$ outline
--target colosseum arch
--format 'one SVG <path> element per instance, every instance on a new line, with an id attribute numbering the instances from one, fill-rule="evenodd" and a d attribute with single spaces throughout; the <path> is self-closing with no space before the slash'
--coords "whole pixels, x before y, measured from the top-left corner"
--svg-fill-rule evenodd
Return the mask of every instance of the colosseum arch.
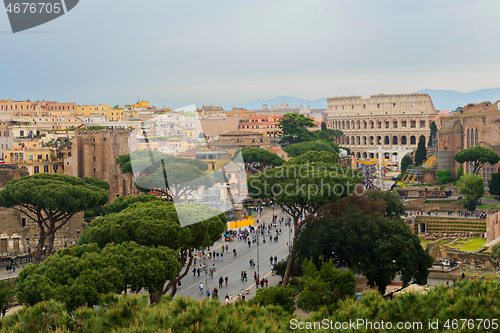
<path id="1" fill-rule="evenodd" d="M 467 144 L 466 148 L 470 148 L 471 147 L 470 144 L 470 129 L 467 129 Z"/>
<path id="2" fill-rule="evenodd" d="M 367 158 L 368 156 L 366 152 L 363 153 L 363 158 Z"/>
<path id="3" fill-rule="evenodd" d="M 362 157 L 361 156 L 360 152 L 358 152 L 357 151 L 356 156 L 358 159 Z"/>
<path id="4" fill-rule="evenodd" d="M 401 145 L 406 145 L 407 143 L 407 138 L 404 134 L 402 137 L 401 135 Z"/>
<path id="5" fill-rule="evenodd" d="M 397 136 L 393 136 L 393 138 L 392 142 L 393 140 L 392 144 L 394 145 L 398 145 L 398 137 Z"/>
<path id="6" fill-rule="evenodd" d="M 355 123 L 353 119 L 351 122 L 352 129 L 355 129 Z"/>
<path id="7" fill-rule="evenodd" d="M 371 136 L 369 138 L 369 143 L 370 145 L 374 145 L 374 138 L 375 137 Z"/>
<path id="8" fill-rule="evenodd" d="M 361 124 L 359 120 L 356 122 L 356 127 L 357 129 L 361 129 Z"/>
<path id="9" fill-rule="evenodd" d="M 364 129 L 367 129 L 367 121 L 364 121 Z"/>
<path id="10" fill-rule="evenodd" d="M 342 129 L 345 129 L 345 121 L 342 121 Z"/>
<path id="11" fill-rule="evenodd" d="M 365 136 L 363 136 L 363 145 L 367 145 L 367 137 Z"/>
<path id="12" fill-rule="evenodd" d="M 478 129 L 476 129 L 475 132 L 475 139 L 476 145 L 479 143 L 478 138 Z"/>
<path id="13" fill-rule="evenodd" d="M 381 140 L 382 140 L 381 136 L 377 136 L 377 145 L 381 145 Z"/>
<path id="14" fill-rule="evenodd" d="M 353 135 L 351 138 L 351 145 L 355 145 L 355 138 Z"/>
<path id="15" fill-rule="evenodd" d="M 361 141 L 360 136 L 357 136 L 356 139 L 356 143 L 357 145 L 361 145 Z"/>
<path id="16" fill-rule="evenodd" d="M 389 136 L 385 136 L 384 139 L 384 145 L 389 145 L 390 143 L 390 141 Z"/>
<path id="17" fill-rule="evenodd" d="M 373 129 L 374 129 L 375 125 L 374 121 L 370 121 L 370 128 Z"/>
<path id="18" fill-rule="evenodd" d="M 377 121 L 377 128 L 380 129 L 382 128 L 382 123 L 379 119 L 379 121 Z"/>
<path id="19" fill-rule="evenodd" d="M 413 134 L 410 138 L 410 145 L 414 145 L 418 143 L 416 143 L 416 138 Z"/>
<path id="20" fill-rule="evenodd" d="M 350 129 L 350 121 L 347 121 L 347 125 L 346 123 L 347 126 L 347 129 Z"/>
<path id="21" fill-rule="evenodd" d="M 345 137 L 345 144 L 349 145 L 350 144 L 349 141 L 349 137 L 347 137 L 349 136 Z"/>
<path id="22" fill-rule="evenodd" d="M 474 139 L 474 129 L 472 129 L 471 132 L 471 147 L 473 147 L 477 144 Z"/>

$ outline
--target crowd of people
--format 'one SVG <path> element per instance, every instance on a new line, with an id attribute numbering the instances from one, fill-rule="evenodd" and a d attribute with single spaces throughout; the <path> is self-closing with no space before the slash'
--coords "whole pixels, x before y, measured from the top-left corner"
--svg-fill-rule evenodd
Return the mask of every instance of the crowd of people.
<path id="1" fill-rule="evenodd" d="M 357 163 L 355 168 L 361 171 L 363 175 L 364 180 L 364 185 L 366 189 L 371 189 L 375 188 L 373 184 L 373 182 L 377 169 L 375 165 L 369 165 L 365 164 Z"/>
<path id="2" fill-rule="evenodd" d="M 223 239 L 228 236 L 240 242 L 247 243 L 249 247 L 256 243 L 258 237 L 261 244 L 265 244 L 267 239 L 271 242 L 277 242 L 282 233 L 281 226 L 284 222 L 286 226 L 290 225 L 291 219 L 273 215 L 271 223 L 261 222 L 256 219 L 256 225 L 229 231 L 225 233 Z M 237 257 L 237 252 L 235 248 L 230 249 L 229 243 L 215 249 L 199 250 L 195 249 L 195 255 L 192 272 L 194 277 L 201 277 L 206 274 L 206 277 L 213 279 L 216 272 L 216 261 L 224 261 L 224 254 L 226 254 L 226 259 L 229 252 L 233 253 L 232 258 Z M 211 290 L 205 290 L 202 282 L 200 282 L 198 287 L 200 295 L 206 295 L 207 298 L 218 298 L 219 290 L 228 286 L 229 282 L 229 276 L 219 276 L 218 281 L 218 287 Z M 255 270 L 253 273 L 256 288 L 262 287 L 267 287 L 269 282 L 267 278 L 260 278 Z M 278 256 L 274 255 L 269 258 L 272 271 L 274 273 L 274 266 L 278 261 Z M 247 271 L 241 271 L 240 275 L 240 279 L 243 283 L 248 281 L 248 275 Z M 225 302 L 232 302 L 233 298 L 230 294 L 226 294 L 225 298 Z M 254 259 L 250 259 L 249 263 L 251 269 L 255 268 L 256 263 Z M 245 294 L 238 294 L 237 299 L 245 299 Z"/>

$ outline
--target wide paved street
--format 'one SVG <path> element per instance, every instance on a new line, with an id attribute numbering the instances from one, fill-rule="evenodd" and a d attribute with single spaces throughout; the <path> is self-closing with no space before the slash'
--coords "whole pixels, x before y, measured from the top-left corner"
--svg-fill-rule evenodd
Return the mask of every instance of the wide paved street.
<path id="1" fill-rule="evenodd" d="M 189 272 L 182 280 L 182 287 L 177 291 L 176 296 L 180 295 L 184 295 L 200 299 L 206 297 L 206 282 L 211 291 L 215 287 L 219 289 L 219 298 L 223 301 L 226 294 L 232 295 L 233 299 L 244 289 L 250 289 L 246 297 L 247 299 L 255 294 L 254 272 L 257 272 L 257 264 L 254 268 L 250 268 L 249 262 L 251 258 L 257 263 L 257 243 L 252 243 L 250 247 L 246 241 L 236 239 L 231 242 L 217 242 L 210 250 L 220 252 L 222 245 L 229 245 L 229 253 L 224 252 L 224 257 L 223 261 L 211 259 L 205 262 L 207 267 L 211 268 L 214 262 L 216 267 L 213 279 L 206 276 L 205 272 L 200 273 L 200 277 L 197 276 L 193 277 L 193 273 Z M 261 279 L 267 277 L 269 281 L 269 286 L 276 286 L 280 279 L 277 275 L 271 276 L 270 256 L 277 256 L 278 262 L 285 258 L 288 254 L 288 250 L 286 244 L 289 243 L 289 227 L 285 227 L 285 222 L 281 226 L 282 232 L 277 242 L 269 242 L 269 236 L 266 237 L 266 242 L 262 244 L 262 236 L 260 237 L 259 246 L 259 273 Z M 268 207 L 263 213 L 261 218 L 259 213 L 254 220 L 259 220 L 261 225 L 264 221 L 267 225 L 272 221 L 273 209 Z M 220 289 L 218 281 L 221 276 L 224 278 L 228 275 L 228 285 Z M 241 271 L 247 271 L 248 282 L 241 282 Z M 275 208 L 275 215 L 288 217 L 287 213 L 281 213 L 281 208 Z M 202 282 L 204 286 L 204 293 L 200 295 L 199 286 Z M 237 255 L 233 256 L 233 249 L 236 249 Z M 273 228 L 273 238 L 276 234 L 276 229 Z M 276 228 L 280 228 L 279 221 Z M 199 266 L 199 260 L 196 266 Z"/>

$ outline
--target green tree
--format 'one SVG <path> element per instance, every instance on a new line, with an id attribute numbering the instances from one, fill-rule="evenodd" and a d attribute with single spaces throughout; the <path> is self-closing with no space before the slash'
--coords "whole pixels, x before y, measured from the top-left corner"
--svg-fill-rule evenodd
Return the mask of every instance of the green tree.
<path id="1" fill-rule="evenodd" d="M 116 161 L 119 166 L 122 173 L 128 173 L 134 175 L 136 187 L 141 191 L 147 193 L 152 190 L 156 190 L 160 192 L 170 200 L 178 202 L 181 197 L 186 197 L 202 186 L 211 187 L 214 183 L 213 175 L 204 173 L 208 169 L 208 165 L 199 159 L 194 159 L 180 158 L 157 151 L 143 150 L 138 150 L 126 155 L 120 155 Z"/>
<path id="2" fill-rule="evenodd" d="M 440 182 L 444 184 L 449 183 L 451 179 L 451 171 L 449 170 L 440 170 L 437 175 L 438 177 L 438 182 Z"/>
<path id="3" fill-rule="evenodd" d="M 482 177 L 476 174 L 467 174 L 460 178 L 457 184 L 460 189 L 460 193 L 466 196 L 464 203 L 464 208 L 470 211 L 474 211 L 476 208 L 478 200 L 483 196 L 485 192 L 484 181 Z"/>
<path id="4" fill-rule="evenodd" d="M 104 205 L 108 200 L 108 193 L 101 188 L 85 183 L 82 179 L 66 175 L 41 173 L 35 175 L 23 177 L 12 180 L 7 184 L 5 189 L 0 191 L 0 206 L 12 208 L 25 214 L 38 225 L 39 240 L 35 254 L 35 263 L 40 262 L 43 247 L 47 243 L 47 255 L 51 255 L 56 232 L 66 225 L 69 220 L 75 214 L 89 209 L 93 207 Z"/>
<path id="5" fill-rule="evenodd" d="M 410 230 L 400 218 L 384 218 L 385 206 L 381 201 L 352 196 L 347 198 L 340 199 L 337 203 L 331 205 L 326 212 L 320 210 L 317 215 L 321 216 L 314 223 L 306 225 L 293 249 L 299 262 L 311 257 L 317 266 L 323 261 L 333 259 L 340 263 L 344 263 L 356 273 L 362 273 L 367 278 L 369 286 L 376 287 L 383 294 L 387 285 L 399 274 L 403 283 L 407 284 L 414 280 L 419 281 L 425 279 L 428 274 L 428 268 L 432 266 L 433 260 L 429 253 L 422 248 L 419 238 Z"/>
<path id="6" fill-rule="evenodd" d="M 270 305 L 281 306 L 286 312 L 293 313 L 295 308 L 294 303 L 295 298 L 294 295 L 294 290 L 287 288 L 281 287 L 260 288 L 256 291 L 256 295 L 247 303 L 251 306 L 254 305 L 265 306 Z"/>
<path id="7" fill-rule="evenodd" d="M 404 205 L 400 196 L 397 191 L 383 191 L 372 189 L 366 192 L 369 199 L 377 200 L 382 201 L 386 203 L 386 208 L 384 212 L 384 216 L 392 218 L 399 218 L 405 214 L 405 210 Z"/>
<path id="8" fill-rule="evenodd" d="M 496 196 L 500 198 L 500 167 L 499 170 L 497 172 L 493 173 L 492 174 L 488 184 L 489 186 L 489 191 L 491 194 Z"/>
<path id="9" fill-rule="evenodd" d="M 117 198 L 113 201 L 107 205 L 103 206 L 103 215 L 105 215 L 113 213 L 117 213 L 127 208 L 137 202 L 161 201 L 163 201 L 163 199 L 156 195 L 150 194 L 146 195 L 142 194 L 137 196 L 121 196 Z"/>
<path id="10" fill-rule="evenodd" d="M 328 152 L 323 150 L 324 151 L 310 151 L 298 156 L 291 159 L 284 164 L 287 165 L 300 165 L 310 163 L 321 162 L 330 165 L 336 164 L 338 160 L 338 156 L 336 154 Z"/>
<path id="11" fill-rule="evenodd" d="M 454 159 L 461 164 L 466 163 L 470 165 L 472 169 L 472 174 L 478 174 L 480 169 L 484 166 L 485 163 L 490 163 L 492 166 L 500 161 L 500 155 L 498 154 L 492 149 L 480 146 L 477 146 L 470 148 L 459 151 L 458 153 L 454 155 Z"/>
<path id="12" fill-rule="evenodd" d="M 336 303 L 339 301 L 355 295 L 356 285 L 356 280 L 352 271 L 342 272 L 336 268 L 332 260 L 328 262 L 323 262 L 319 271 L 312 260 L 305 259 L 302 264 L 302 270 L 304 274 L 304 288 L 299 295 L 297 306 L 302 309 L 308 311 L 317 311 L 324 306 L 336 307 Z"/>
<path id="13" fill-rule="evenodd" d="M 437 135 L 438 129 L 436 123 L 433 121 L 432 120 L 430 127 L 430 135 L 428 145 L 430 147 L 434 146 L 436 142 Z"/>
<path id="14" fill-rule="evenodd" d="M 351 194 L 357 183 L 361 182 L 363 178 L 360 172 L 340 165 L 327 165 L 323 163 L 312 163 L 303 165 L 285 165 L 254 175 L 247 180 L 248 184 L 249 194 L 252 198 L 257 198 L 274 201 L 291 216 L 295 227 L 293 242 L 299 237 L 299 231 L 308 219 L 300 220 L 302 216 L 313 216 L 319 207 Z M 290 256 L 282 286 L 287 287 L 295 257 Z"/>
<path id="15" fill-rule="evenodd" d="M 425 137 L 423 136 L 421 136 L 419 140 L 418 146 L 416 151 L 415 154 L 415 163 L 418 167 L 420 165 L 426 160 L 427 156 L 427 150 L 425 146 Z"/>
<path id="16" fill-rule="evenodd" d="M 15 291 L 15 287 L 13 283 L 13 280 L 9 280 L 7 279 L 5 280 L 1 280 L 0 283 L 0 312 L 2 316 L 3 317 L 5 313 L 10 307 L 13 303 L 14 301 Z"/>
<path id="17" fill-rule="evenodd" d="M 110 187 L 108 182 L 91 177 L 85 177 L 84 179 L 84 183 L 98 187 L 108 191 Z"/>
<path id="18" fill-rule="evenodd" d="M 402 158 L 401 165 L 401 173 L 404 174 L 409 167 L 413 162 L 411 157 L 407 155 L 406 155 Z"/>
<path id="19" fill-rule="evenodd" d="M 96 244 L 81 245 L 62 250 L 39 265 L 30 265 L 21 271 L 17 279 L 18 299 L 25 304 L 33 305 L 39 302 L 54 299 L 65 303 L 68 312 L 86 304 L 91 306 L 99 304 L 102 296 L 107 293 L 138 292 L 144 288 L 151 294 L 162 288 L 165 281 L 174 277 L 180 268 L 180 264 L 177 259 L 179 255 L 174 251 L 162 246 L 154 248 L 140 245 L 134 242 L 126 242 L 119 244 L 109 243 L 101 251 Z"/>
<path id="20" fill-rule="evenodd" d="M 301 142 L 305 142 L 313 140 L 315 136 L 313 132 L 309 131 L 307 128 L 314 127 L 314 123 L 312 119 L 301 114 L 293 113 L 286 113 L 282 118 L 278 126 L 281 130 L 282 142 L 296 143 Z"/>
<path id="21" fill-rule="evenodd" d="M 491 247 L 491 251 L 490 256 L 494 259 L 500 259 L 500 243 L 497 243 Z"/>
<path id="22" fill-rule="evenodd" d="M 188 333 L 203 331 L 222 333 L 279 332 L 293 332 L 290 328 L 290 321 L 293 317 L 281 307 L 272 305 L 262 306 L 239 303 L 222 306 L 217 300 L 200 301 L 192 298 L 178 297 L 171 299 L 166 299 L 159 304 L 148 306 L 146 297 L 135 295 L 109 296 L 103 304 L 96 310 L 89 306 L 84 306 L 68 314 L 63 303 L 53 300 L 40 303 L 32 307 L 25 307 L 2 321 L 2 332 L 15 332 L 34 333 L 57 332 L 64 333 L 81 332 L 104 333 L 121 332 L 126 333 L 141 332 L 145 333 L 164 332 Z"/>
<path id="23" fill-rule="evenodd" d="M 164 294 L 170 291 L 171 296 L 175 295 L 177 288 L 177 283 L 188 273 L 195 257 L 191 250 L 195 248 L 199 249 L 211 246 L 218 240 L 225 229 L 227 220 L 223 213 L 200 204 L 175 204 L 162 200 L 155 200 L 147 202 L 138 202 L 117 213 L 109 214 L 101 218 L 93 220 L 85 230 L 80 239 L 80 244 L 96 243 L 101 249 L 110 243 L 121 243 L 129 241 L 133 241 L 141 245 L 155 248 L 159 246 L 167 247 L 176 251 L 181 268 L 171 280 L 165 281 L 166 285 L 163 289 L 151 294 L 150 298 L 152 303 L 158 302 Z M 188 216 L 201 222 L 182 227 L 179 221 L 179 216 Z"/>
<path id="24" fill-rule="evenodd" d="M 327 131 L 327 126 L 325 122 L 323 121 L 321 124 L 321 131 Z"/>
<path id="25" fill-rule="evenodd" d="M 311 151 L 326 151 L 333 154 L 338 154 L 339 150 L 338 145 L 332 146 L 331 144 L 327 144 L 320 141 L 313 141 L 311 142 L 306 142 L 296 143 L 286 146 L 283 150 L 288 153 L 290 157 L 296 157 L 304 154 Z"/>
<path id="26" fill-rule="evenodd" d="M 261 148 L 256 148 L 248 147 L 241 150 L 242 157 L 244 161 L 247 166 L 247 170 L 251 170 L 254 172 L 261 172 L 269 168 L 282 165 L 284 162 L 284 160 L 276 154 L 269 151 Z"/>

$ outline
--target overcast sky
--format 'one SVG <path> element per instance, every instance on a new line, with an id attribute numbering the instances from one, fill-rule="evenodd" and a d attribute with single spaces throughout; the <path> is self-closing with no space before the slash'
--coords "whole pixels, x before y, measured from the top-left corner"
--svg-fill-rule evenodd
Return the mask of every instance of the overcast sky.
<path id="1" fill-rule="evenodd" d="M 82 0 L 74 9 L 60 18 L 25 32 L 12 34 L 6 12 L 0 13 L 0 98 L 54 100 L 80 103 L 132 104 L 139 99 L 149 100 L 156 106 L 180 107 L 191 103 L 228 105 L 285 95 L 311 100 L 340 95 L 367 95 L 382 93 L 406 93 L 425 89 L 451 89 L 464 92 L 500 86 L 500 1 L 431 0 L 408 1 L 396 0 L 351 0 L 347 1 L 293 0 L 248 1 L 238 0 L 104 0 Z"/>

